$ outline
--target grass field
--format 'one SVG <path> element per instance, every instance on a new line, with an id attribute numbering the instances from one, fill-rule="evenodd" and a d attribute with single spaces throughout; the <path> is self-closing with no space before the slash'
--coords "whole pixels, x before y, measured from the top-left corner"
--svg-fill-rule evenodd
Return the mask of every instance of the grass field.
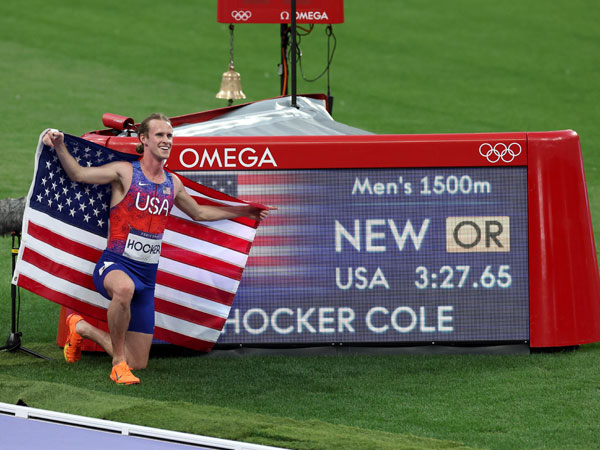
<path id="1" fill-rule="evenodd" d="M 0 401 L 14 403 L 21 399 L 31 406 L 145 425 L 300 449 L 377 448 L 599 448 L 600 414 L 600 344 L 585 345 L 575 352 L 529 355 L 373 356 L 206 358 L 181 350 L 156 351 L 139 387 L 124 390 L 108 382 L 109 359 L 102 355 L 87 355 L 76 368 L 63 363 L 55 341 L 58 306 L 22 291 L 21 328 L 26 346 L 55 358 L 50 363 L 19 353 L 0 353 Z M 475 1 L 345 0 L 346 23 L 334 27 L 338 43 L 331 74 L 335 120 L 374 132 L 401 134 L 574 129 L 580 134 L 593 223 L 600 224 L 600 91 L 599 86 L 600 6 L 592 0 Z M 98 2 L 3 0 L 0 4 L 0 90 L 4 163 L 0 167 L 0 198 L 25 196 L 32 178 L 34 149 L 40 132 L 49 125 L 77 135 L 100 127 L 103 112 L 115 112 L 139 119 L 156 110 L 172 116 L 224 106 L 215 96 L 228 61 L 228 26 L 216 23 L 216 2 L 206 0 Z M 275 25 L 239 25 L 235 33 L 235 63 L 249 101 L 277 96 L 279 85 L 277 73 L 279 28 Z M 0 238 L 0 335 L 1 340 L 10 330 L 10 238 Z M 304 68 L 309 76 L 321 72 L 326 58 L 325 29 L 319 27 L 303 40 Z M 326 84 L 299 82 L 299 92 L 325 92 Z"/>

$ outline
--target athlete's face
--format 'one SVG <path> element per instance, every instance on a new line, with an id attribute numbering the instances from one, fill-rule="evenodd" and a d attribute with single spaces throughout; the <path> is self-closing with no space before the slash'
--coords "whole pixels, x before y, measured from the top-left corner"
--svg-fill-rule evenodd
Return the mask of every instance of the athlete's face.
<path id="1" fill-rule="evenodd" d="M 169 156 L 171 151 L 173 139 L 173 130 L 170 124 L 162 120 L 155 119 L 150 121 L 148 136 L 142 135 L 140 137 L 141 141 L 144 145 L 144 153 L 148 152 L 160 160 L 166 160 Z"/>

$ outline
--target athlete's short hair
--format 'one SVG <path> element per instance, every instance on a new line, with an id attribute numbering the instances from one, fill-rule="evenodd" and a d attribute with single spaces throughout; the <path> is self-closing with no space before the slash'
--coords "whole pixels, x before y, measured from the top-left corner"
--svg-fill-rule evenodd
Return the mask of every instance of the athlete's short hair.
<path id="1" fill-rule="evenodd" d="M 138 139 L 142 134 L 148 137 L 149 133 L 150 122 L 153 120 L 159 120 L 164 121 L 170 124 L 170 121 L 168 117 L 161 113 L 153 113 L 144 119 L 140 124 L 137 131 Z M 139 154 L 143 154 L 144 150 L 143 144 L 141 143 L 136 146 L 136 152 Z"/>

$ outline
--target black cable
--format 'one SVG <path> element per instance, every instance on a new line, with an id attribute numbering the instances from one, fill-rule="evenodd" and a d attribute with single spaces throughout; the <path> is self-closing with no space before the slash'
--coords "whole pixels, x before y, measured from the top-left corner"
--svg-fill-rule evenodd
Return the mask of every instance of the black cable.
<path id="1" fill-rule="evenodd" d="M 303 79 L 308 82 L 314 82 L 318 80 L 323 77 L 327 72 L 328 76 L 328 86 L 329 84 L 329 73 L 335 52 L 337 45 L 337 40 L 334 33 L 331 25 L 326 26 L 326 34 L 328 38 L 327 61 L 326 67 L 319 75 L 314 78 L 310 79 L 305 76 L 302 64 L 302 53 L 300 47 L 300 43 L 301 39 L 298 39 L 297 48 L 297 56 L 301 74 Z M 333 39 L 333 49 L 331 49 L 331 39 Z"/>
<path id="2" fill-rule="evenodd" d="M 313 31 L 314 27 L 314 24 L 310 24 L 308 29 L 302 27 L 297 25 L 297 30 L 305 31 L 303 32 L 305 33 L 297 33 L 298 36 L 305 36 L 309 34 Z"/>

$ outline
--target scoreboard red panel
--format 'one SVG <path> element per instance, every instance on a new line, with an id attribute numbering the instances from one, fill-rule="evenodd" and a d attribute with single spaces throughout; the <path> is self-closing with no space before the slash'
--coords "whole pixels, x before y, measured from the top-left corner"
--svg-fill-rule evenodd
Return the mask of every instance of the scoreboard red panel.
<path id="1" fill-rule="evenodd" d="M 530 305 L 531 347 L 557 347 L 583 344 L 600 341 L 600 295 L 597 259 L 579 139 L 574 131 L 550 132 L 528 133 L 529 220 L 530 224 L 529 254 L 530 258 Z"/>

